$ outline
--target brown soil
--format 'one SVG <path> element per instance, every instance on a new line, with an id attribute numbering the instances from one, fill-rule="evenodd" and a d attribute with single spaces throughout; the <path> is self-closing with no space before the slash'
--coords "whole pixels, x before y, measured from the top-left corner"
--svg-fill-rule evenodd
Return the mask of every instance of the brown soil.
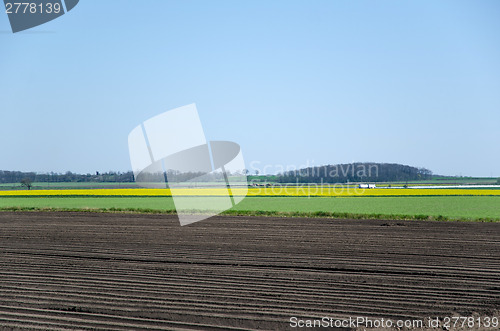
<path id="1" fill-rule="evenodd" d="M 104 329 L 108 330 L 139 329 L 286 329 L 291 317 L 309 318 L 362 316 L 401 319 L 459 315 L 497 316 L 500 305 L 500 223 L 356 220 L 238 217 L 217 217 L 180 228 L 175 216 L 154 215 L 76 213 L 0 213 L 0 328 L 65 329 Z"/>

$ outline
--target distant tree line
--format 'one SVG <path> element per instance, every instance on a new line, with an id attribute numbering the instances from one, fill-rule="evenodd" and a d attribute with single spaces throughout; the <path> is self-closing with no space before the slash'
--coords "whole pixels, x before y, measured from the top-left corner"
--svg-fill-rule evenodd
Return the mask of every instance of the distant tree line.
<path id="1" fill-rule="evenodd" d="M 398 164 L 376 163 L 352 163 L 348 164 L 331 165 L 307 168 L 285 172 L 274 177 L 277 182 L 286 183 L 335 183 L 358 182 L 377 182 L 426 180 L 431 179 L 433 175 L 431 171 L 427 169 Z M 134 182 L 134 175 L 132 171 L 124 172 L 117 172 L 111 171 L 102 173 L 98 172 L 94 174 L 78 174 L 69 171 L 65 173 L 43 173 L 12 171 L 0 171 L 0 183 L 12 183 L 61 182 L 85 182 L 90 183 L 117 182 Z M 166 175 L 171 182 L 181 182 L 201 176 L 204 173 L 183 173 L 168 171 Z M 158 174 L 143 174 L 142 181 L 160 181 L 164 176 L 163 172 Z M 212 173 L 204 176 L 203 181 L 220 181 L 223 177 L 222 173 Z M 242 175 L 238 173 L 227 175 Z"/>
<path id="2" fill-rule="evenodd" d="M 29 187 L 25 183 L 45 182 L 80 182 L 85 183 L 122 182 L 120 183 L 134 182 L 134 175 L 132 171 L 126 172 L 115 172 L 111 171 L 102 173 L 98 172 L 94 174 L 78 174 L 69 171 L 65 173 L 43 173 L 12 171 L 0 171 L 0 183 L 24 183 L 23 186 Z M 200 172 L 183 172 L 169 170 L 165 173 L 161 172 L 159 173 L 143 172 L 137 180 L 147 182 L 163 182 L 166 176 L 169 182 L 184 182 L 195 178 L 199 181 L 224 181 L 224 177 L 222 172 L 213 172 L 208 174 Z M 227 171 L 228 176 L 243 175 L 239 173 L 231 173 Z"/>
<path id="3" fill-rule="evenodd" d="M 168 170 L 165 172 L 150 172 L 146 171 L 141 173 L 136 180 L 139 182 L 145 182 L 156 183 L 165 181 L 165 177 L 169 183 L 181 183 L 189 181 L 202 182 L 224 182 L 225 178 L 224 174 L 220 171 L 216 171 L 208 173 L 202 172 L 184 172 L 173 170 Z M 241 177 L 246 177 L 245 172 L 233 172 L 226 170 L 226 176 Z"/>
<path id="4" fill-rule="evenodd" d="M 65 173 L 56 173 L 52 172 L 48 173 L 22 172 L 18 171 L 0 171 L 0 183 L 19 183 L 28 179 L 32 182 L 134 182 L 134 177 L 133 172 L 115 172 L 111 171 L 102 173 L 98 172 L 94 174 L 77 174 L 69 171 Z"/>
<path id="5" fill-rule="evenodd" d="M 377 182 L 427 180 L 432 178 L 432 172 L 427 169 L 398 164 L 378 163 L 352 163 L 348 164 L 330 165 L 306 168 L 282 173 L 277 176 L 277 181 L 283 183 L 292 183 L 296 182 L 303 183 L 336 183 L 359 182 Z"/>

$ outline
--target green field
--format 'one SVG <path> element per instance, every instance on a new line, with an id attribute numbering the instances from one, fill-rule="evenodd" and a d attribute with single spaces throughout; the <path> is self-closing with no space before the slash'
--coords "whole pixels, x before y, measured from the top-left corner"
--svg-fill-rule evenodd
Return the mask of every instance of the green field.
<path id="1" fill-rule="evenodd" d="M 298 216 L 305 216 L 309 214 L 313 216 L 354 217 L 394 218 L 465 219 L 476 220 L 480 219 L 500 221 L 500 196 L 442 196 L 440 197 L 352 197 L 336 198 L 326 197 L 322 198 L 292 197 L 248 197 L 227 213 L 254 214 L 270 214 Z M 158 197 L 51 197 L 1 197 L 0 202 L 0 209 L 66 209 L 70 210 L 83 209 L 118 210 L 132 210 L 154 212 L 175 210 L 172 198 Z M 204 204 L 201 199 L 198 205 L 200 209 L 209 209 L 211 206 Z"/>
<path id="2" fill-rule="evenodd" d="M 435 176 L 430 179 L 422 180 L 403 181 L 383 182 L 376 182 L 377 186 L 385 186 L 389 185 L 396 186 L 402 186 L 406 184 L 411 185 L 468 185 L 472 184 L 489 185 L 497 184 L 499 178 L 493 177 L 471 177 L 449 176 Z M 270 183 L 277 182 L 278 178 L 277 176 L 267 175 L 249 175 L 247 178 L 249 182 L 268 182 Z"/>
<path id="3" fill-rule="evenodd" d="M 390 185 L 393 187 L 402 187 L 405 185 L 472 185 L 470 184 L 490 185 L 497 184 L 499 178 L 493 177 L 463 177 L 441 176 L 436 176 L 430 179 L 418 181 L 380 182 L 376 183 L 378 187 L 386 187 Z M 134 182 L 42 182 L 34 181 L 32 189 L 85 189 L 108 188 L 136 188 L 141 186 Z M 272 183 L 277 182 L 278 177 L 273 175 L 251 175 L 247 177 L 249 183 L 255 182 L 260 183 Z M 18 190 L 25 189 L 20 183 L 0 183 L 0 190 Z M 356 183 L 344 183 L 340 185 L 356 187 Z"/>

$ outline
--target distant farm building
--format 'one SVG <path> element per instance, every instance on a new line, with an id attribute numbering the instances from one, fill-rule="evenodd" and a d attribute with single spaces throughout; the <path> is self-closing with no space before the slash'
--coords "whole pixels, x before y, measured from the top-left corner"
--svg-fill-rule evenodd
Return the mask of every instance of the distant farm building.
<path id="1" fill-rule="evenodd" d="M 376 188 L 376 185 L 374 184 L 359 184 L 358 188 L 365 189 L 372 189 Z"/>

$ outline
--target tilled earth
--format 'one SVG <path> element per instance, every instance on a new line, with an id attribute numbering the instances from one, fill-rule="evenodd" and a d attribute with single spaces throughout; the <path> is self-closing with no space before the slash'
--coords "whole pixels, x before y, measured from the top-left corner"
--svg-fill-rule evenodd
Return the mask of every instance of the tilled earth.
<path id="1" fill-rule="evenodd" d="M 290 318 L 313 319 L 328 317 L 338 319 L 363 316 L 371 318 L 413 319 L 452 316 L 497 316 L 500 308 L 500 224 L 496 223 L 311 219 L 299 218 L 217 217 L 180 228 L 176 216 L 156 215 L 76 213 L 16 213 L 2 212 L 0 218 L 0 328 L 59 329 L 99 329 L 112 330 L 135 329 L 262 329 L 273 330 L 290 328 Z"/>

